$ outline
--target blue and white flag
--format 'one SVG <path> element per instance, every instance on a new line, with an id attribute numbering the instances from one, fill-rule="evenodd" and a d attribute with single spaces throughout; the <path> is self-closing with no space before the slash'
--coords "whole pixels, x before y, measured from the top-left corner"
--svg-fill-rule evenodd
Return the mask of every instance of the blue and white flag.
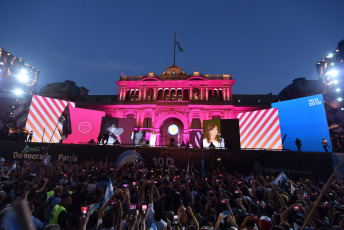
<path id="1" fill-rule="evenodd" d="M 280 172 L 280 173 L 276 178 L 276 179 L 272 181 L 272 183 L 278 185 L 282 183 L 287 180 L 288 180 L 287 176 L 283 173 L 285 172 Z"/>
<path id="2" fill-rule="evenodd" d="M 10 176 L 9 175 L 11 172 L 16 170 L 16 162 L 15 160 L 11 168 L 7 173 L 6 176 Z"/>
<path id="3" fill-rule="evenodd" d="M 244 178 L 245 181 L 249 181 L 250 179 L 254 179 L 254 176 L 252 174 Z"/>
<path id="4" fill-rule="evenodd" d="M 42 163 L 42 164 L 46 166 L 47 165 L 49 164 L 51 160 L 51 156 L 50 155 L 46 155 L 43 160 Z"/>
<path id="5" fill-rule="evenodd" d="M 107 186 L 104 198 L 104 203 L 108 200 L 110 199 L 114 192 L 113 189 L 111 178 L 110 178 Z"/>

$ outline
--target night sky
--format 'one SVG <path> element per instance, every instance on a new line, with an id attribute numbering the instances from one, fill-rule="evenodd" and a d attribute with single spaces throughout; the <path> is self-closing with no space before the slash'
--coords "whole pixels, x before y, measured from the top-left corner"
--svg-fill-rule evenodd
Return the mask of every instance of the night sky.
<path id="1" fill-rule="evenodd" d="M 336 49 L 338 42 L 344 38 L 344 0 L 218 0 L 214 1 L 188 0 L 120 0 L 0 0 L 0 44 L 3 48 L 41 71 L 38 83 L 38 89 L 49 83 L 73 80 L 77 85 L 86 87 L 91 95 L 112 95 L 118 93 L 117 81 L 122 72 L 126 75 L 145 75 L 151 71 L 160 75 L 169 66 L 173 65 L 173 40 L 175 31 L 185 52 L 176 51 L 176 64 L 189 75 L 196 69 L 202 74 L 232 74 L 233 79 L 237 80 L 233 88 L 234 94 L 277 94 L 296 78 L 317 79 L 315 64 Z"/>

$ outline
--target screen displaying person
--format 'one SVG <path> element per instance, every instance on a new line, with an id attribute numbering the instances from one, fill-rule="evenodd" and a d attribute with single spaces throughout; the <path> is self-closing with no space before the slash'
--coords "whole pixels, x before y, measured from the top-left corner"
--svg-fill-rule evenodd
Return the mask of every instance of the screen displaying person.
<path id="1" fill-rule="evenodd" d="M 203 134 L 204 137 L 203 142 L 203 148 L 212 148 L 210 147 L 219 148 L 224 148 L 225 146 L 223 138 L 220 138 L 219 130 L 218 126 L 214 123 L 209 123 L 206 128 Z"/>
<path id="2" fill-rule="evenodd" d="M 141 131 L 135 132 L 134 136 L 135 140 L 134 138 L 134 144 L 136 145 L 140 145 L 142 144 L 141 141 L 143 139 L 144 135 L 143 131 L 139 130 Z"/>
<path id="3" fill-rule="evenodd" d="M 115 124 L 112 124 L 106 128 L 106 131 L 109 133 L 109 137 L 108 142 L 110 143 L 114 143 L 116 140 L 121 143 L 121 139 L 120 136 L 123 132 L 123 129 L 121 128 L 117 128 Z"/>

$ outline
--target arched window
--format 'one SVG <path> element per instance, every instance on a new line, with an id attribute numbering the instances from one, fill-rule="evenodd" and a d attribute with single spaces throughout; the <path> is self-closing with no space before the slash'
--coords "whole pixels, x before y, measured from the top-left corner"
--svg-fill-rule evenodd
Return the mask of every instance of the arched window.
<path id="1" fill-rule="evenodd" d="M 201 122 L 199 118 L 194 118 L 193 120 L 192 118 L 191 129 L 201 129 L 202 127 Z"/>
<path id="2" fill-rule="evenodd" d="M 177 91 L 177 99 L 178 101 L 182 101 L 182 89 L 179 88 Z"/>
<path id="3" fill-rule="evenodd" d="M 209 89 L 211 90 L 208 90 L 208 101 L 213 101 L 213 90 Z"/>
<path id="4" fill-rule="evenodd" d="M 176 99 L 176 90 L 174 89 L 172 89 L 170 93 L 170 100 L 175 101 Z"/>
<path id="5" fill-rule="evenodd" d="M 224 100 L 223 95 L 222 89 L 220 89 L 219 92 L 219 100 L 222 101 Z"/>
<path id="6" fill-rule="evenodd" d="M 135 91 L 135 101 L 138 101 L 139 99 L 139 91 L 137 88 Z"/>
<path id="7" fill-rule="evenodd" d="M 158 91 L 158 100 L 163 100 L 163 91 L 164 90 L 160 89 Z"/>
<path id="8" fill-rule="evenodd" d="M 199 100 L 200 98 L 200 90 L 198 88 L 194 88 L 193 91 L 192 96 L 192 100 Z"/>
<path id="9" fill-rule="evenodd" d="M 183 101 L 185 101 L 189 100 L 189 96 L 188 93 L 189 95 L 189 90 L 188 89 L 184 89 L 183 94 Z"/>
<path id="10" fill-rule="evenodd" d="M 164 92 L 164 100 L 167 101 L 170 99 L 169 90 L 170 89 L 165 89 Z"/>
<path id="11" fill-rule="evenodd" d="M 146 94 L 146 100 L 151 101 L 149 100 L 153 100 L 153 92 L 154 92 L 152 88 L 148 88 L 150 89 L 147 89 Z"/>
<path id="12" fill-rule="evenodd" d="M 134 119 L 134 114 L 128 114 L 127 117 L 129 119 Z"/>

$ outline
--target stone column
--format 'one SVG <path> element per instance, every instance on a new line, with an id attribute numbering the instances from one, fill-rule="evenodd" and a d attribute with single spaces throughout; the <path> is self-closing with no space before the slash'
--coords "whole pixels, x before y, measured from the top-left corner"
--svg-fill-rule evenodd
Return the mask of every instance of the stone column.
<path id="1" fill-rule="evenodd" d="M 206 87 L 206 101 L 208 101 L 209 93 L 208 87 Z"/>

